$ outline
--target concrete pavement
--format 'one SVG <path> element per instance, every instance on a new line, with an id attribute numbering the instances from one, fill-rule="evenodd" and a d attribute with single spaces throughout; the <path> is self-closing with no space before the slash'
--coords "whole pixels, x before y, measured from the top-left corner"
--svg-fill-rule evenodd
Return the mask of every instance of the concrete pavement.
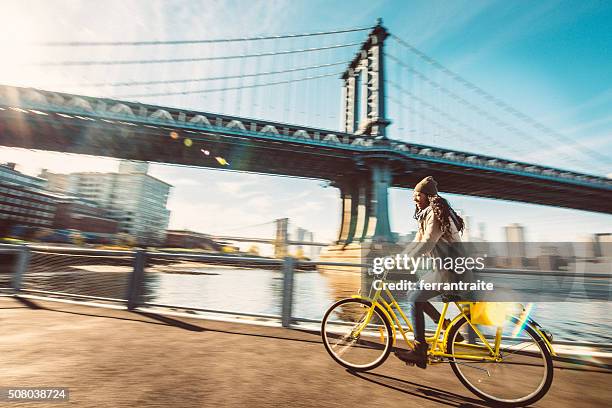
<path id="1" fill-rule="evenodd" d="M 448 365 L 442 364 L 424 370 L 408 367 L 392 356 L 383 366 L 370 373 L 352 374 L 333 362 L 324 350 L 318 334 L 280 328 L 188 318 L 36 300 L 0 297 L 0 387 L 24 387 L 53 386 L 70 388 L 70 403 L 3 403 L 7 406 L 34 407 L 50 406 L 101 407 L 329 407 L 370 406 L 469 407 L 486 405 L 462 386 Z M 549 394 L 535 406 L 541 407 L 583 407 L 612 405 L 611 370 L 560 362 L 555 370 L 555 379 Z"/>

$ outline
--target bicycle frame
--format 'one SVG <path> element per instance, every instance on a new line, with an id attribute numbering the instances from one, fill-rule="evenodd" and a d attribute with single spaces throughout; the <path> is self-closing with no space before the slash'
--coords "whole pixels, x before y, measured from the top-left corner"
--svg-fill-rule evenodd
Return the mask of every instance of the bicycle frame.
<path id="1" fill-rule="evenodd" d="M 460 313 L 454 317 L 444 332 L 444 337 L 440 339 L 446 315 L 448 311 L 449 303 L 444 304 L 434 335 L 425 339 L 430 344 L 428 354 L 429 356 L 439 358 L 459 358 L 464 360 L 483 361 L 501 361 L 500 351 L 502 347 L 501 343 L 502 337 L 502 328 L 498 327 L 492 344 L 471 320 L 466 310 L 470 302 L 453 302 Z M 414 350 L 415 344 L 408 338 L 407 333 L 414 331 L 412 324 L 388 288 L 377 289 L 372 298 L 359 295 L 352 296 L 352 298 L 362 299 L 370 302 L 372 307 L 365 319 L 365 324 L 360 325 L 355 334 L 359 334 L 367 324 L 373 313 L 374 308 L 378 306 L 391 324 L 394 347 L 396 343 L 398 329 L 402 338 L 410 348 Z M 475 348 L 488 352 L 488 356 L 460 353 L 450 354 L 446 348 L 447 339 L 450 328 L 459 322 L 464 317 L 475 334 L 479 338 L 483 345 L 461 343 L 462 347 Z M 538 332 L 553 355 L 556 355 L 548 339 L 535 327 Z M 526 315 L 519 319 L 521 325 L 529 321 Z M 407 331 L 404 328 L 394 308 L 407 326 Z"/>
<path id="2" fill-rule="evenodd" d="M 352 371 L 365 372 L 381 366 L 393 350 L 402 361 L 425 369 L 427 365 L 447 363 L 457 377 L 466 388 L 482 399 L 510 407 L 531 405 L 545 396 L 552 384 L 554 374 L 552 334 L 538 325 L 530 316 L 532 304 L 523 305 L 517 302 L 492 302 L 466 301 L 458 297 L 445 299 L 435 330 L 426 337 L 426 356 L 405 355 L 398 342 L 403 339 L 409 349 L 415 350 L 417 344 L 410 332 L 414 332 L 415 327 L 394 296 L 388 285 L 377 285 L 375 280 L 370 287 L 351 297 L 338 300 L 326 312 L 322 320 L 321 331 L 324 348 L 336 362 Z M 457 307 L 458 314 L 449 313 L 451 302 Z M 384 283 L 388 270 L 383 275 L 375 277 Z M 504 389 L 513 385 L 512 393 Z M 394 284 L 393 289 L 402 290 Z"/>

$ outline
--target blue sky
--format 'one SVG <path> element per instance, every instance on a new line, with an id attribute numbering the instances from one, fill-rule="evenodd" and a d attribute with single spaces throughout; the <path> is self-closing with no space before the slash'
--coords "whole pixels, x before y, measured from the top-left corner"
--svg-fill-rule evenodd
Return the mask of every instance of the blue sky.
<path id="1" fill-rule="evenodd" d="M 307 32 L 373 24 L 380 16 L 391 32 L 414 45 L 464 77 L 570 139 L 611 158 L 612 154 L 612 29 L 612 6 L 607 2 L 400 1 L 203 1 L 110 1 L 101 3 L 70 1 L 5 1 L 0 19 L 0 50 L 14 62 L 0 67 L 0 82 L 57 89 L 58 83 L 134 78 L 150 79 L 210 76 L 211 66 L 188 66 L 138 67 L 129 72 L 116 68 L 94 68 L 88 71 L 19 68 L 19 64 L 34 61 L 77 59 L 127 59 L 145 56 L 192 55 L 201 51 L 192 47 L 179 50 L 158 47 L 150 50 L 114 49 L 37 49 L 26 44 L 46 40 L 126 40 L 224 38 L 269 34 Z M 292 219 L 292 225 L 311 229 L 318 240 L 332 240 L 339 222 L 338 191 L 322 187 L 322 181 L 295 179 L 153 165 L 153 174 L 175 185 L 169 204 L 172 214 L 171 227 L 218 233 L 286 216 Z M 488 239 L 502 239 L 501 227 L 512 222 L 524 223 L 531 240 L 574 240 L 592 232 L 611 232 L 612 217 L 571 210 L 452 196 L 451 202 L 471 217 L 473 223 L 486 222 Z M 243 104 L 264 99 L 258 108 L 241 106 L 233 113 L 336 127 L 341 85 L 335 76 L 306 86 L 292 88 L 292 101 L 303 104 L 291 110 L 266 105 L 276 96 L 271 90 L 242 96 Z M 570 145 L 558 145 L 553 149 L 534 149 L 526 138 L 507 137 L 503 140 L 517 150 L 522 160 L 603 174 L 612 173 L 612 163 L 594 162 Z M 117 168 L 114 160 L 21 151 L 0 148 L 0 161 L 16 160 L 26 172 L 35 173 L 43 166 L 56 171 L 96 170 L 109 171 Z M 506 154 L 499 146 L 440 136 L 424 136 L 427 126 L 412 125 L 406 112 L 393 111 L 395 124 L 389 129 L 393 137 L 495 154 Z M 228 93 L 223 101 L 213 94 L 161 98 L 156 103 L 215 111 L 232 108 L 238 93 Z M 391 191 L 392 228 L 403 233 L 414 228 L 409 189 Z M 354 50 L 347 49 L 308 60 L 304 56 L 281 61 L 288 65 L 301 66 L 349 57 Z M 430 68 L 414 60 L 417 68 L 454 90 L 460 89 Z M 320 44 L 313 40 L 281 44 L 266 44 L 261 47 L 311 47 Z M 103 95 L 116 90 L 72 87 L 70 92 Z M 363 39 L 364 32 L 328 39 L 326 44 Z M 206 50 L 216 54 L 254 51 L 236 46 Z M 243 235 L 271 235 L 271 227 L 245 229 Z M 219 71 L 240 72 L 239 66 L 218 66 Z M 390 68 L 389 77 L 393 79 L 403 74 Z M 475 125 L 487 133 L 485 125 L 476 120 Z M 414 88 L 428 96 L 427 88 Z"/>

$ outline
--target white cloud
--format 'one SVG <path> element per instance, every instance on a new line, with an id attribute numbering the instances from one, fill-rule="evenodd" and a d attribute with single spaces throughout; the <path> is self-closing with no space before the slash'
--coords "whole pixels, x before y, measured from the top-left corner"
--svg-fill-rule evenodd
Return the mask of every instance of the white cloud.
<path id="1" fill-rule="evenodd" d="M 608 115 L 608 116 L 596 118 L 588 121 L 576 123 L 574 126 L 561 130 L 560 132 L 566 134 L 575 134 L 580 132 L 584 132 L 585 130 L 604 125 L 608 124 L 612 122 L 612 115 Z"/>
<path id="2" fill-rule="evenodd" d="M 551 2 L 545 2 L 543 3 L 536 3 L 518 18 L 513 20 L 512 23 L 501 27 L 490 35 L 478 48 L 477 52 L 467 53 L 459 59 L 452 62 L 452 68 L 460 72 L 462 68 L 476 61 L 483 61 L 487 53 L 505 46 L 513 42 L 539 31 L 546 29 L 550 25 L 546 18 L 557 5 Z"/>
<path id="3" fill-rule="evenodd" d="M 543 150 L 539 149 L 525 155 L 521 159 L 522 161 L 540 163 L 546 162 L 561 168 L 567 168 L 576 164 L 567 162 L 567 157 L 575 157 L 581 159 L 578 163 L 582 169 L 588 173 L 599 173 L 595 167 L 599 168 L 603 165 L 604 172 L 608 172 L 612 162 L 605 166 L 599 161 L 595 161 L 591 158 L 585 162 L 584 160 L 585 154 L 581 147 L 596 151 L 603 155 L 607 155 L 612 144 L 612 139 L 609 134 L 603 134 L 578 141 L 579 145 L 567 143 L 556 143 L 554 148 Z"/>
<path id="4" fill-rule="evenodd" d="M 271 209 L 274 205 L 275 201 L 272 197 L 265 195 L 259 195 L 249 198 L 244 205 L 254 212 L 267 210 Z"/>
<path id="5" fill-rule="evenodd" d="M 594 110 L 602 106 L 606 106 L 612 102 L 612 89 L 607 89 L 607 90 L 599 93 L 572 107 L 558 111 L 548 117 L 542 119 L 546 122 L 553 120 L 556 120 L 562 118 L 566 118 L 575 116 L 584 112 Z"/>
<path id="6" fill-rule="evenodd" d="M 453 2 L 437 3 L 424 2 L 428 9 L 416 13 L 423 17 L 416 20 L 412 30 L 413 32 L 414 43 L 418 45 L 426 43 L 431 46 L 444 40 L 458 30 L 463 29 L 487 8 L 491 7 L 491 3 L 487 2 L 482 2 L 478 3 L 473 1 L 462 2 L 458 1 Z"/>
<path id="7" fill-rule="evenodd" d="M 241 232 L 240 229 L 254 224 L 270 221 L 264 214 L 253 212 L 246 206 L 235 206 L 229 207 L 219 202 L 174 202 L 172 199 L 169 203 L 169 208 L 172 212 L 170 224 L 170 228 L 175 229 L 187 229 L 208 234 L 227 235 L 229 230 Z"/>
<path id="8" fill-rule="evenodd" d="M 251 179 L 247 179 L 242 181 L 224 181 L 216 183 L 216 187 L 223 193 L 231 195 L 235 197 L 241 198 L 245 198 L 250 196 L 256 193 L 257 182 Z M 255 189 L 252 188 L 255 187 Z"/>
<path id="9" fill-rule="evenodd" d="M 199 182 L 198 181 L 198 180 L 190 178 L 178 178 L 180 179 L 176 179 L 172 180 L 172 185 L 175 186 L 191 187 L 196 186 L 200 186 L 203 184 Z"/>
<path id="10" fill-rule="evenodd" d="M 62 173 L 81 171 L 112 172 L 118 170 L 118 160 L 110 158 L 61 153 L 57 152 L 48 152 L 0 146 L 0 162 L 14 162 L 18 164 L 18 170 L 30 175 L 38 175 L 42 169 L 47 169 L 53 172 Z"/>

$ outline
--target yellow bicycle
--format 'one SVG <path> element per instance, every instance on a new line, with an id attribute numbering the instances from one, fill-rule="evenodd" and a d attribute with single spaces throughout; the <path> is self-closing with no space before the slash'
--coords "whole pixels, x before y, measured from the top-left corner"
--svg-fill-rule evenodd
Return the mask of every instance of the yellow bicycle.
<path id="1" fill-rule="evenodd" d="M 445 301 L 435 332 L 427 340 L 429 346 L 428 355 L 428 364 L 449 363 L 462 384 L 479 397 L 500 406 L 523 406 L 532 404 L 542 398 L 550 388 L 553 378 L 553 360 L 552 335 L 543 329 L 529 317 L 530 308 L 519 307 L 515 310 L 507 310 L 510 304 Z M 380 288 L 372 297 L 356 296 L 340 300 L 331 306 L 324 316 L 321 331 L 324 346 L 333 359 L 346 368 L 356 371 L 369 371 L 381 365 L 402 339 L 409 348 L 414 348 L 414 342 L 408 336 L 413 331 L 411 323 L 390 291 Z M 459 312 L 444 329 L 446 316 L 451 303 L 455 304 Z M 488 305 L 496 307 L 498 313 L 487 314 Z M 405 326 L 400 322 L 398 315 L 403 319 Z"/>

